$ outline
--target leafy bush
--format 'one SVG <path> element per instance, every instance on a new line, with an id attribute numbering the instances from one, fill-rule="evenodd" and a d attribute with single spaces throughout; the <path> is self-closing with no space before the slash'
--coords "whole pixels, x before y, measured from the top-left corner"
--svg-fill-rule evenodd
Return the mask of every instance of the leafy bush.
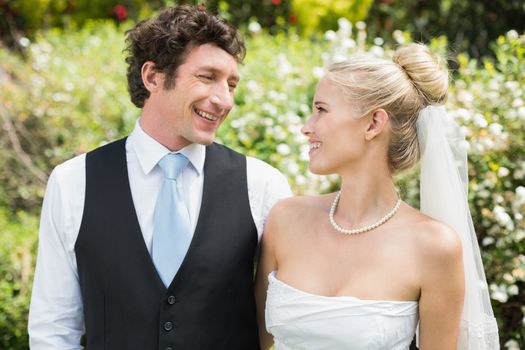
<path id="1" fill-rule="evenodd" d="M 112 139 L 130 130 L 139 112 L 128 99 L 123 61 L 123 35 L 112 23 L 98 24 L 94 22 L 75 34 L 65 34 L 59 30 L 48 31 L 45 38 L 41 37 L 28 46 L 26 61 L 0 48 L 2 96 L 0 115 L 6 133 L 0 135 L 0 179 L 2 185 L 0 195 L 0 205 L 9 207 L 13 211 L 20 208 L 30 210 L 38 208 L 49 169 L 75 154 L 84 152 L 106 140 Z"/>
<path id="2" fill-rule="evenodd" d="M 0 135 L 0 205 L 12 214 L 23 208 L 33 216 L 17 216 L 4 225 L 5 217 L 0 215 L 0 253 L 1 280 L 6 282 L 0 291 L 1 305 L 7 306 L 0 316 L 0 339 L 9 339 L 0 344 L 2 348 L 24 348 L 20 345 L 25 339 L 25 315 L 28 300 L 27 273 L 20 272 L 27 255 L 13 252 L 19 247 L 32 251 L 36 237 L 36 214 L 43 192 L 43 184 L 52 167 L 66 159 L 130 132 L 139 112 L 129 101 L 126 89 L 123 55 L 123 29 L 107 23 L 94 23 L 77 32 L 49 31 L 28 45 L 26 61 L 0 48 L 0 82 L 3 86 L 0 113 L 5 132 Z M 525 345 L 524 305 L 525 297 L 525 187 L 524 102 L 525 36 L 512 31 L 494 44 L 497 60 L 476 61 L 460 54 L 447 108 L 465 128 L 470 146 L 470 203 L 480 241 L 495 311 L 497 315 L 502 343 Z M 380 38 L 368 38 L 364 22 L 354 24 L 339 19 L 339 31 L 327 31 L 324 37 L 309 41 L 294 34 L 269 36 L 254 24 L 247 35 L 248 56 L 241 70 L 242 79 L 235 97 L 236 106 L 218 134 L 219 141 L 247 154 L 256 156 L 278 167 L 288 178 L 296 193 L 316 193 L 330 191 L 337 186 L 337 178 L 314 176 L 307 171 L 307 139 L 300 134 L 300 128 L 309 112 L 315 85 L 326 63 L 356 52 L 365 52 L 378 56 L 388 55 L 395 44 L 411 40 L 409 33 L 393 32 L 396 42 L 385 42 Z M 404 199 L 415 206 L 418 201 L 417 172 L 410 172 L 399 179 Z M 446 53 L 447 40 L 437 39 L 430 44 L 436 50 Z M 4 278 L 4 271 L 11 271 L 12 280 Z"/>
<path id="3" fill-rule="evenodd" d="M 307 0 L 293 0 L 292 12 L 297 19 L 297 24 L 300 30 L 306 34 L 311 34 L 315 32 L 337 29 L 337 23 L 340 18 L 345 18 L 350 21 L 355 22 L 365 20 L 368 14 L 368 11 L 373 2 L 372 0 Z"/>
<path id="4" fill-rule="evenodd" d="M 30 294 L 36 248 L 36 240 L 37 218 L 21 212 L 13 218 L 2 210 L 0 214 L 0 348 L 8 350 L 27 349 L 28 339 L 26 328 Z"/>
<path id="5" fill-rule="evenodd" d="M 449 46 L 456 52 L 466 51 L 475 58 L 493 54 L 489 44 L 495 40 L 500 35 L 512 29 L 520 31 L 525 30 L 525 3 L 521 0 L 479 0 L 475 1 L 453 0 L 378 0 L 373 3 L 366 21 L 372 34 L 386 38 L 396 29 L 409 31 L 418 40 L 429 40 L 434 37 L 443 35 L 448 38 Z"/>

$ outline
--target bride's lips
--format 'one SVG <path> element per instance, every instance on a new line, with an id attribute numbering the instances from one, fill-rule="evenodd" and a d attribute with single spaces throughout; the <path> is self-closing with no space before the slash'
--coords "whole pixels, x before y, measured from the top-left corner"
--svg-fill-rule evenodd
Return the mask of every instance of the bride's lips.
<path id="1" fill-rule="evenodd" d="M 310 148 L 309 153 L 310 154 L 311 154 L 320 148 L 322 144 L 320 141 L 316 141 L 310 140 L 309 143 Z"/>

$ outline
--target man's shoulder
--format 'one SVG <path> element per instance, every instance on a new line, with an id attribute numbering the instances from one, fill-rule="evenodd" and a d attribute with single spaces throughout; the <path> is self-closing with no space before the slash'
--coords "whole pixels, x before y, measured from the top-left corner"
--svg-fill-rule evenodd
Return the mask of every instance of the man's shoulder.
<path id="1" fill-rule="evenodd" d="M 259 159 L 253 157 L 247 156 L 247 169 L 248 187 L 258 191 L 262 191 L 268 194 L 273 206 L 276 200 L 292 196 L 292 192 L 285 176 L 275 167 Z"/>
<path id="2" fill-rule="evenodd" d="M 112 152 L 118 152 L 126 147 L 126 143 L 127 137 L 125 137 L 120 139 L 111 141 L 101 145 L 98 147 L 86 153 L 86 155 L 90 155 L 105 154 Z"/>
<path id="3" fill-rule="evenodd" d="M 283 178 L 284 180 L 284 175 L 276 168 L 268 163 L 260 159 L 250 156 L 245 155 L 222 144 L 215 142 L 212 145 L 208 146 L 213 148 L 216 152 L 224 152 L 229 154 L 246 158 L 246 164 L 248 173 L 257 174 L 257 177 L 263 179 L 268 177 L 273 178 Z"/>
<path id="4" fill-rule="evenodd" d="M 54 168 L 51 176 L 54 176 L 58 181 L 70 178 L 75 178 L 80 175 L 84 175 L 85 167 L 85 163 L 86 153 L 82 153 L 61 163 Z"/>
<path id="5" fill-rule="evenodd" d="M 247 164 L 247 169 L 248 173 L 252 173 L 262 180 L 267 179 L 272 179 L 276 178 L 280 180 L 285 178 L 284 176 L 277 168 L 262 160 L 251 156 L 246 156 Z"/>
<path id="6" fill-rule="evenodd" d="M 122 143 L 124 143 L 126 138 L 121 139 L 117 140 L 106 143 L 87 152 L 80 154 L 69 159 L 57 165 L 53 170 L 53 175 L 59 178 L 64 177 L 75 176 L 80 173 L 84 173 L 85 169 L 86 157 L 87 155 L 94 154 L 107 151 Z"/>

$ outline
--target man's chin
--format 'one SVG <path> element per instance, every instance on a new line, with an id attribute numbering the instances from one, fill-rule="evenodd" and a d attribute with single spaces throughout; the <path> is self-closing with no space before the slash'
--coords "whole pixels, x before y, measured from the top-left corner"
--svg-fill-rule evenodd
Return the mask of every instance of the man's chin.
<path id="1" fill-rule="evenodd" d="M 215 135 L 211 136 L 213 137 L 201 137 L 195 142 L 205 146 L 209 145 L 213 143 L 215 139 Z"/>

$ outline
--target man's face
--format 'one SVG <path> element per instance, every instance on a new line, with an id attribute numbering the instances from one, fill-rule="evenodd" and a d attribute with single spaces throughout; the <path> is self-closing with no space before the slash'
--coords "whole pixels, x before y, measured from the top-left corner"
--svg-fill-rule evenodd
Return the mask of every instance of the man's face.
<path id="1" fill-rule="evenodd" d="M 212 44 L 205 44 L 195 47 L 188 53 L 184 62 L 178 67 L 173 88 L 167 90 L 163 88 L 156 93 L 151 95 L 151 106 L 157 115 L 158 125 L 154 128 L 160 128 L 159 132 L 164 135 L 170 145 L 176 145 L 175 148 L 181 148 L 192 143 L 197 143 L 206 145 L 212 143 L 217 129 L 227 116 L 233 105 L 233 96 L 239 77 L 235 58 L 222 49 Z"/>

